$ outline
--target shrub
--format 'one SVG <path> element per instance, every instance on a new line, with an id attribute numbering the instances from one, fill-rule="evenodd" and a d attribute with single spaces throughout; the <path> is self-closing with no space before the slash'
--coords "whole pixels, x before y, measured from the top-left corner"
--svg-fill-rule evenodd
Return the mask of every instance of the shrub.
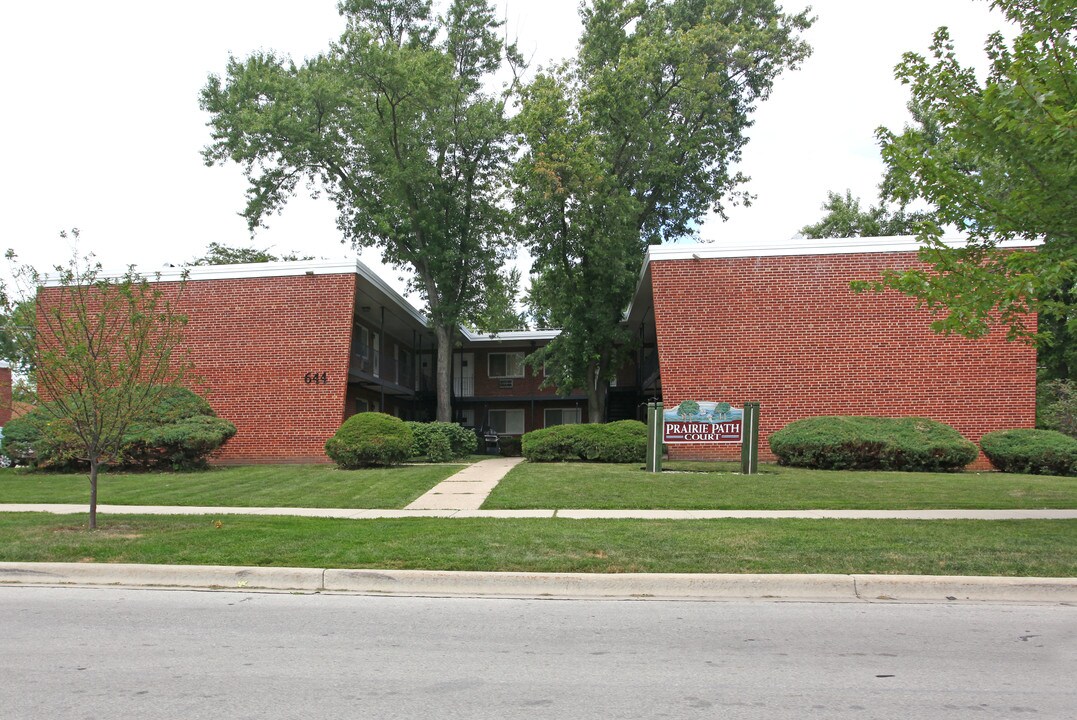
<path id="1" fill-rule="evenodd" d="M 430 462 L 444 462 L 452 459 L 452 449 L 448 439 L 444 434 L 438 433 L 434 433 L 428 438 L 426 456 Z"/>
<path id="2" fill-rule="evenodd" d="M 205 399 L 184 388 L 170 388 L 165 390 L 159 402 L 148 414 L 131 425 L 126 435 L 121 461 L 124 467 L 191 469 L 205 466 L 207 456 L 221 447 L 225 442 L 236 434 L 236 427 L 227 420 L 217 417 Z"/>
<path id="3" fill-rule="evenodd" d="M 807 418 L 793 422 L 770 436 L 769 443 L 780 464 L 821 469 L 869 469 L 915 471 L 957 471 L 973 461 L 978 455 L 977 448 L 948 425 L 924 418 L 888 418 L 845 416 Z"/>
<path id="4" fill-rule="evenodd" d="M 640 422 L 628 420 L 605 424 L 589 424 L 561 425 L 526 433 L 522 439 L 522 453 L 529 461 L 542 462 L 574 461 L 615 462 L 643 462 L 646 454 L 646 425 Z"/>
<path id="5" fill-rule="evenodd" d="M 407 422 L 406 424 L 412 432 L 414 439 L 414 443 L 411 456 L 427 456 L 432 461 L 437 462 L 454 458 L 465 457 L 477 451 L 478 441 L 474 431 L 455 423 L 437 422 Z M 431 439 L 436 436 L 443 437 L 449 448 L 448 454 L 441 460 L 436 460 L 430 456 L 430 445 Z"/>
<path id="6" fill-rule="evenodd" d="M 205 466 L 205 457 L 218 449 L 237 432 L 232 422 L 217 417 L 205 399 L 184 388 L 162 388 L 160 401 L 143 416 L 132 422 L 127 431 L 119 456 L 111 464 L 130 469 L 192 469 Z M 80 458 L 80 446 L 68 420 L 55 417 L 47 406 L 35 409 L 5 426 L 3 451 L 18 463 L 32 463 L 54 470 L 82 470 L 87 466 Z"/>
<path id="7" fill-rule="evenodd" d="M 1077 476 L 1077 439 L 1056 431 L 1048 430 L 1014 429 L 987 433 L 981 439 L 981 448 L 993 465 L 1000 471 L 1009 472 L 1069 476 Z"/>
<path id="8" fill-rule="evenodd" d="M 500 455 L 508 457 L 517 457 L 521 455 L 522 451 L 522 441 L 520 436 L 501 436 L 498 443 Z"/>
<path id="9" fill-rule="evenodd" d="M 351 416 L 325 444 L 326 453 L 342 468 L 349 469 L 378 465 L 392 465 L 404 461 L 411 455 L 414 439 L 411 429 L 400 419 L 382 413 L 366 412 Z"/>

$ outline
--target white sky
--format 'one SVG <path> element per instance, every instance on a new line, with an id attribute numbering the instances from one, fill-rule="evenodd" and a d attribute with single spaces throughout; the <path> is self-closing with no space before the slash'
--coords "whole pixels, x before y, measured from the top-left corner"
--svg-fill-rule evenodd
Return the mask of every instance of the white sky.
<path id="1" fill-rule="evenodd" d="M 239 212 L 244 205 L 245 182 L 238 166 L 205 168 L 199 152 L 210 138 L 197 98 L 208 74 L 223 72 L 229 52 L 241 58 L 258 49 L 271 49 L 299 59 L 322 52 L 343 28 L 334 0 L 188 0 L 179 4 L 126 0 L 54 0 L 50 2 L 4 2 L 0 14 L 0 66 L 6 68 L 0 114 L 0 250 L 10 247 L 40 270 L 70 258 L 71 249 L 57 234 L 74 226 L 82 230 L 81 252 L 93 251 L 108 269 L 136 263 L 144 272 L 168 263 L 179 264 L 200 255 L 210 241 L 332 258 L 356 256 L 340 242 L 331 201 L 298 196 L 251 241 Z M 753 179 L 747 188 L 758 197 L 750 208 L 732 208 L 728 222 L 710 218 L 699 231 L 703 240 L 754 239 L 762 243 L 789 239 L 804 225 L 819 219 L 827 190 L 851 189 L 867 203 L 875 201 L 883 170 L 873 133 L 880 124 L 899 130 L 906 120 L 907 89 L 893 79 L 893 68 L 905 50 L 926 51 L 936 26 L 949 25 L 962 61 L 983 67 L 982 43 L 1004 20 L 982 0 L 818 0 L 812 3 L 818 21 L 806 35 L 815 52 L 800 70 L 780 77 L 769 100 L 759 106 L 741 169 Z M 499 0 L 521 50 L 537 65 L 573 54 L 579 27 L 575 0 Z M 360 257 L 376 268 L 378 252 L 368 250 Z M 398 273 L 387 270 L 384 277 L 399 288 Z M 788 0 L 788 11 L 800 10 L 807 2 Z"/>

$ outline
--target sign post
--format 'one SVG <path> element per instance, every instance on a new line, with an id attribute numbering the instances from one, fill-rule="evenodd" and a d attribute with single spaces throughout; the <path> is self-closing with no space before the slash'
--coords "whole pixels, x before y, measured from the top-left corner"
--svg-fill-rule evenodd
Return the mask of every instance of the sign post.
<path id="1" fill-rule="evenodd" d="M 745 402 L 743 410 L 743 435 L 741 459 L 741 474 L 756 474 L 758 470 L 758 443 L 760 402 Z"/>
<path id="2" fill-rule="evenodd" d="M 662 453 L 664 429 L 663 402 L 651 402 L 647 404 L 648 430 L 648 438 L 646 456 L 646 471 L 654 473 L 660 473 L 662 469 Z"/>

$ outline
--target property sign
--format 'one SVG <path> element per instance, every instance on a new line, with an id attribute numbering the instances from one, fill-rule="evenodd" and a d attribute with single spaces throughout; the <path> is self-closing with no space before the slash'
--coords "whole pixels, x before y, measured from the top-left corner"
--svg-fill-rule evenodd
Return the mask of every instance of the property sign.
<path id="1" fill-rule="evenodd" d="M 682 443 L 742 443 L 743 409 L 734 408 L 727 402 L 717 402 L 686 400 L 677 405 L 666 409 L 663 414 L 664 426 L 664 444 Z"/>

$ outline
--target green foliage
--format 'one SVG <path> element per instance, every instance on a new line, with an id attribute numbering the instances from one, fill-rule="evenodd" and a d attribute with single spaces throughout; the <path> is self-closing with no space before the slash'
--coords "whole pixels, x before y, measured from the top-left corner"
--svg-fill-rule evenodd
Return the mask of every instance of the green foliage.
<path id="1" fill-rule="evenodd" d="M 685 418 L 698 414 L 700 410 L 698 402 L 690 400 L 686 400 L 681 402 L 677 409 L 677 414 Z"/>
<path id="2" fill-rule="evenodd" d="M 946 27 L 935 32 L 930 59 L 907 52 L 897 67 L 897 78 L 911 87 L 914 123 L 898 135 L 882 127 L 877 133 L 888 172 L 883 188 L 887 196 L 901 205 L 920 198 L 932 206 L 934 219 L 920 226 L 921 258 L 932 267 L 885 274 L 880 282 L 855 285 L 859 290 L 893 288 L 914 297 L 935 315 L 934 329 L 978 338 L 998 326 L 1012 338 L 1031 337 L 1030 311 L 1040 315 L 1038 340 L 1046 344 L 1077 333 L 1077 171 L 1077 54 L 1072 30 L 1077 24 L 1077 5 L 1057 0 L 997 0 L 991 3 L 1021 29 L 1009 47 L 1001 33 L 991 34 L 985 48 L 991 67 L 981 83 L 973 69 L 959 64 Z M 940 240 L 946 224 L 969 235 L 968 247 L 948 247 Z M 1043 241 L 1037 249 L 1007 250 L 999 244 L 1005 240 Z"/>
<path id="3" fill-rule="evenodd" d="M 977 448 L 948 425 L 924 418 L 887 418 L 848 416 L 825 416 L 803 419 L 789 424 L 769 437 L 769 445 L 782 465 L 821 469 L 848 470 L 956 471 L 974 461 L 978 454 Z"/>
<path id="4" fill-rule="evenodd" d="M 379 246 L 386 264 L 413 269 L 412 289 L 422 297 L 438 338 L 438 420 L 449 420 L 449 376 L 452 330 L 461 323 L 477 326 L 506 319 L 501 298 L 515 295 L 514 277 L 501 269 L 515 250 L 504 195 L 510 152 L 505 104 L 509 93 L 490 92 L 493 75 L 506 65 L 511 70 L 521 61 L 514 47 L 503 43 L 493 7 L 487 0 L 453 0 L 442 15 L 432 13 L 430 0 L 343 0 L 338 6 L 348 25 L 337 43 L 300 65 L 267 51 L 242 59 L 230 58 L 224 78 L 211 75 L 201 94 L 201 108 L 209 113 L 214 138 L 203 154 L 208 164 L 234 162 L 242 166 L 249 183 L 245 215 L 252 232 L 282 207 L 303 183 L 314 196 L 323 191 L 335 203 L 343 239 L 357 247 Z M 493 298 L 498 306 L 487 311 L 485 299 Z"/>
<path id="5" fill-rule="evenodd" d="M 32 296 L 21 299 L 9 299 L 0 305 L 0 359 L 7 361 L 15 373 L 25 374 L 33 371 L 34 362 L 36 323 L 36 302 Z"/>
<path id="6" fill-rule="evenodd" d="M 522 438 L 519 436 L 500 436 L 498 446 L 499 452 L 502 456 L 511 457 L 518 457 L 522 455 Z"/>
<path id="7" fill-rule="evenodd" d="M 203 256 L 194 259 L 185 265 L 194 266 L 221 265 L 251 263 L 263 263 L 283 261 L 314 260 L 314 256 L 306 256 L 300 257 L 296 251 L 292 251 L 279 257 L 270 253 L 268 248 L 264 249 L 231 247 L 215 242 L 210 242 Z"/>
<path id="8" fill-rule="evenodd" d="M 524 435 L 522 439 L 522 451 L 525 458 L 533 462 L 589 461 L 610 463 L 643 462 L 646 454 L 646 425 L 637 421 L 627 420 L 606 424 L 582 424 L 561 425 L 533 431 Z"/>
<path id="9" fill-rule="evenodd" d="M 437 432 L 428 439 L 426 456 L 430 462 L 443 462 L 452 459 L 452 449 L 446 436 Z"/>
<path id="10" fill-rule="evenodd" d="M 219 448 L 236 433 L 236 428 L 231 422 L 217 417 L 204 399 L 187 389 L 167 386 L 160 390 L 158 402 L 129 424 L 114 464 L 125 469 L 153 470 L 160 469 L 184 470 L 204 467 L 207 456 Z M 31 463 L 41 468 L 68 471 L 86 469 L 85 448 L 70 421 L 58 416 L 52 404 L 46 404 L 10 422 L 4 429 L 3 452 L 19 464 Z"/>
<path id="11" fill-rule="evenodd" d="M 1069 380 L 1055 380 L 1039 383 L 1037 402 L 1038 425 L 1045 429 L 1055 430 L 1067 435 L 1077 438 L 1077 382 Z"/>
<path id="12" fill-rule="evenodd" d="M 748 199 L 735 189 L 746 179 L 731 168 L 740 159 L 753 106 L 768 96 L 775 78 L 783 69 L 797 66 L 810 50 L 797 34 L 812 23 L 806 12 L 787 16 L 772 0 L 671 0 L 667 2 L 597 0 L 580 5 L 584 28 L 576 60 L 542 70 L 521 92 L 521 110 L 515 124 L 524 149 L 514 171 L 514 204 L 520 219 L 519 234 L 534 258 L 528 303 L 539 326 L 562 328 L 562 334 L 528 359 L 535 368 L 545 363 L 550 383 L 564 393 L 583 387 L 588 394 L 588 415 L 593 423 L 604 419 L 607 385 L 631 352 L 634 337 L 619 321 L 631 299 L 646 246 L 689 236 L 706 212 L 723 213 L 724 203 Z"/>
<path id="13" fill-rule="evenodd" d="M 875 237 L 909 235 L 914 233 L 918 224 L 928 218 L 928 214 L 919 212 L 908 212 L 902 207 L 892 211 L 883 204 L 872 206 L 863 211 L 860 207 L 860 200 L 852 195 L 851 190 L 847 189 L 844 196 L 834 192 L 828 192 L 826 202 L 821 206 L 827 213 L 818 223 L 802 227 L 799 233 L 808 238 L 857 237 Z"/>
<path id="14" fill-rule="evenodd" d="M 125 438 L 121 463 L 126 467 L 152 469 L 165 467 L 177 470 L 205 467 L 207 455 L 216 451 L 236 433 L 236 427 L 230 421 L 217 417 L 206 400 L 186 388 L 170 387 L 162 392 L 156 405 L 131 425 Z"/>
<path id="15" fill-rule="evenodd" d="M 157 404 L 168 387 L 179 386 L 192 365 L 180 350 L 186 318 L 175 309 L 184 291 L 184 283 L 167 294 L 131 268 L 120 277 L 105 276 L 92 256 L 74 257 L 65 265 L 54 266 L 52 274 L 41 273 L 29 265 L 15 266 L 14 252 L 7 251 L 16 292 L 9 294 L 7 286 L 0 287 L 0 310 L 10 315 L 15 304 L 37 295 L 36 327 L 15 328 L 18 346 L 33 359 L 32 379 L 40 396 L 51 400 L 38 409 L 50 415 L 58 436 L 64 437 L 64 454 L 71 439 L 71 452 L 89 466 L 90 496 L 89 528 L 96 528 L 97 477 L 100 466 L 119 463 L 130 425 Z M 65 241 L 78 243 L 78 229 L 60 235 Z"/>
<path id="16" fill-rule="evenodd" d="M 411 456 L 414 440 L 411 429 L 400 419 L 383 413 L 367 412 L 354 415 L 347 419 L 334 435 L 325 442 L 326 454 L 342 468 L 349 469 L 401 463 Z"/>
<path id="17" fill-rule="evenodd" d="M 1001 471 L 1048 475 L 1077 476 L 1077 439 L 1052 430 L 1015 429 L 985 434 L 981 439 L 981 448 L 994 466 Z"/>
<path id="18" fill-rule="evenodd" d="M 414 443 L 411 456 L 427 456 L 429 460 L 436 462 L 465 457 L 476 452 L 478 445 L 478 440 L 475 432 L 456 423 L 434 422 L 405 422 L 413 435 Z M 437 450 L 433 449 L 436 442 Z M 434 438 L 441 438 L 435 442 Z"/>

